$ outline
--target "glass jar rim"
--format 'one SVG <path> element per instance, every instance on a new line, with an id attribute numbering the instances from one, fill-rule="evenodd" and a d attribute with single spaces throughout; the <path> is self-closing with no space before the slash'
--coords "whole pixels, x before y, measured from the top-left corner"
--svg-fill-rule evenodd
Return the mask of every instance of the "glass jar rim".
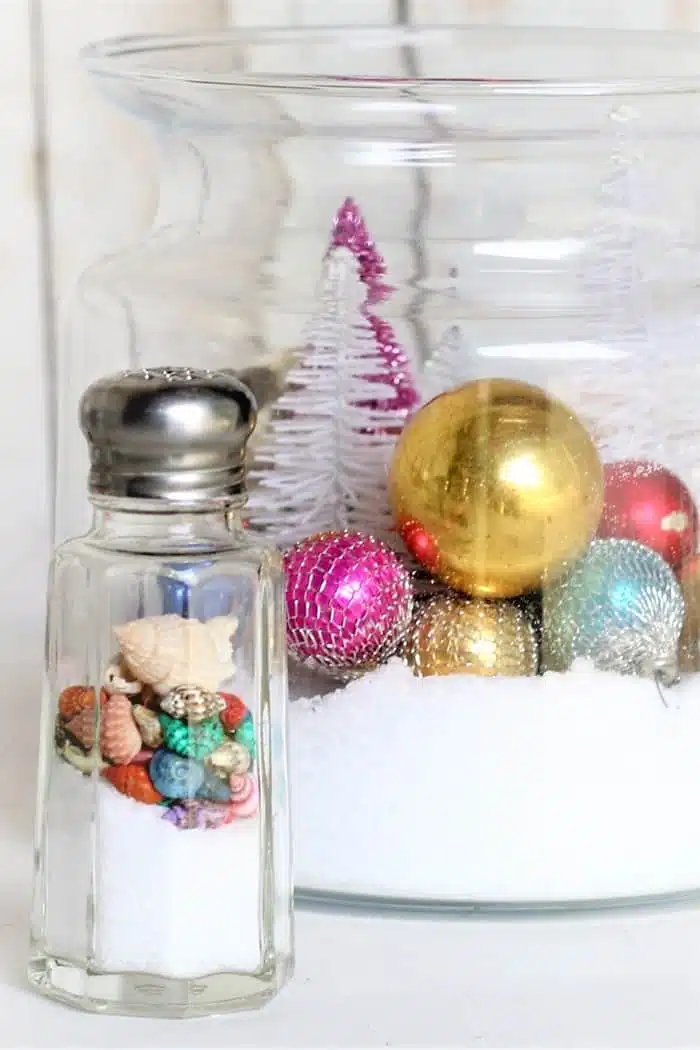
<path id="1" fill-rule="evenodd" d="M 342 27 L 334 26 L 233 29 L 208 34 L 144 35 L 116 37 L 87 45 L 80 53 L 84 65 L 93 75 L 135 82 L 169 82 L 301 94 L 320 92 L 348 97 L 405 98 L 409 92 L 429 89 L 432 97 L 485 98 L 495 96 L 538 97 L 700 94 L 700 50 L 695 33 L 662 30 L 612 29 L 487 25 L 461 26 Z M 274 63 L 255 71 L 245 67 L 243 48 L 271 56 L 300 46 L 311 72 L 277 68 Z M 460 48 L 469 45 L 481 64 L 469 77 L 439 58 Z M 335 48 L 337 55 L 350 53 L 363 57 L 360 66 L 365 72 L 329 72 L 323 55 L 332 55 Z M 401 57 L 402 72 L 385 73 L 367 60 L 368 54 L 393 51 Z M 556 57 L 560 70 L 541 74 L 542 52 Z M 216 53 L 219 62 L 192 64 L 192 56 L 197 50 L 210 56 Z M 430 49 L 435 49 L 428 71 L 420 73 L 420 59 Z"/>

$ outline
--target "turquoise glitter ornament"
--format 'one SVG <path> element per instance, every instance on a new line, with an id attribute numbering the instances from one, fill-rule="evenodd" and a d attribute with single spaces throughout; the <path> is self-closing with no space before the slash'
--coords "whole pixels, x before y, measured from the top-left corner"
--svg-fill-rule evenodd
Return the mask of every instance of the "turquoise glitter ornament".
<path id="1" fill-rule="evenodd" d="M 543 598 L 543 663 L 547 670 L 566 670 L 576 658 L 588 658 L 597 669 L 625 674 L 638 674 L 656 678 L 666 685 L 672 684 L 678 677 L 678 644 L 684 616 L 684 605 L 681 590 L 671 569 L 658 553 L 636 542 L 619 539 L 594 540 L 583 556 L 560 578 L 545 587 Z"/>
<path id="2" fill-rule="evenodd" d="M 249 752 L 253 760 L 256 754 L 255 733 L 252 715 L 248 713 L 241 724 L 234 733 L 234 737 L 235 741 L 243 745 Z"/>
<path id="3" fill-rule="evenodd" d="M 188 724 L 161 712 L 159 719 L 163 734 L 164 745 L 172 751 L 184 756 L 199 759 L 203 759 L 213 752 L 224 741 L 225 735 L 218 716 L 197 724 Z"/>
<path id="4" fill-rule="evenodd" d="M 149 765 L 149 773 L 154 786 L 162 795 L 169 799 L 192 799 L 198 794 L 205 780 L 205 768 L 200 762 L 186 758 L 164 749 L 159 749 L 154 753 Z"/>

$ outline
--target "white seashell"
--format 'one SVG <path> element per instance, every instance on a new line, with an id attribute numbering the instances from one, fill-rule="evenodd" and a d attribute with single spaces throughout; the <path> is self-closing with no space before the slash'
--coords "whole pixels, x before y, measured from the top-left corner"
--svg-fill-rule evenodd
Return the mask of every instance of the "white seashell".
<path id="1" fill-rule="evenodd" d="M 123 657 L 130 671 L 139 681 L 151 685 L 156 693 L 162 696 L 181 685 L 197 686 L 211 692 L 216 692 L 222 681 L 231 676 L 234 669 L 231 650 L 231 639 L 239 623 L 233 617 L 218 617 L 204 623 L 173 614 L 133 621 L 115 629 Z"/>
<path id="2" fill-rule="evenodd" d="M 133 705 L 132 714 L 140 732 L 144 745 L 148 748 L 155 749 L 161 746 L 163 739 L 162 729 L 157 715 L 142 705 Z"/>
<path id="3" fill-rule="evenodd" d="M 167 677 L 178 654 L 181 641 L 181 628 L 182 618 L 173 613 L 167 616 L 140 619 L 115 628 L 115 632 L 125 662 L 131 673 L 142 682 L 152 684 Z"/>
<path id="4" fill-rule="evenodd" d="M 247 749 L 240 743 L 228 740 L 208 756 L 207 763 L 219 774 L 228 776 L 233 775 L 242 775 L 248 772 L 251 764 L 251 756 Z"/>
<path id="5" fill-rule="evenodd" d="M 103 678 L 103 687 L 106 693 L 111 696 L 115 694 L 133 696 L 141 693 L 141 683 L 135 680 L 118 655 L 106 669 Z"/>
<path id="6" fill-rule="evenodd" d="M 60 753 L 63 758 L 83 774 L 89 775 L 96 771 L 101 772 L 107 767 L 107 764 L 98 753 L 92 752 L 86 755 L 78 748 L 66 741 L 60 749 Z"/>

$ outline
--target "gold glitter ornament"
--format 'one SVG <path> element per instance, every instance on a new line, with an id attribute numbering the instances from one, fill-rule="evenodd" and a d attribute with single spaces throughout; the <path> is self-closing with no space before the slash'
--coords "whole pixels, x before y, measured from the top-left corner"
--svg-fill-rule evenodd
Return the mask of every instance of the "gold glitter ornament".
<path id="1" fill-rule="evenodd" d="M 591 437 L 570 410 L 538 387 L 512 380 L 492 379 L 473 381 L 426 404 L 405 427 L 394 453 L 389 482 L 391 504 L 397 526 L 409 549 L 430 572 L 464 593 L 485 598 L 508 598 L 539 589 L 545 577 L 554 578 L 567 560 L 583 551 L 596 531 L 603 502 L 603 469 Z"/>
<path id="2" fill-rule="evenodd" d="M 420 603 L 417 607 L 405 641 L 404 658 L 418 677 L 437 676 L 462 673 L 483 676 L 534 676 L 538 669 L 538 648 L 534 626 L 523 611 L 508 601 L 467 600 L 460 596 L 436 596 Z"/>

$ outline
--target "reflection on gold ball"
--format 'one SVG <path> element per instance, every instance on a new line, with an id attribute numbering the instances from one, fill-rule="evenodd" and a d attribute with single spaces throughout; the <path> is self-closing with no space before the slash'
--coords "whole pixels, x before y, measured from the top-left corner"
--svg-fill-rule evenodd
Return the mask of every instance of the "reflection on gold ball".
<path id="1" fill-rule="evenodd" d="M 700 555 L 694 555 L 683 566 L 678 575 L 682 591 L 685 607 L 685 617 L 679 645 L 679 664 L 681 671 L 690 672 L 700 671 Z"/>
<path id="2" fill-rule="evenodd" d="M 546 574 L 556 575 L 566 560 L 580 553 L 594 535 L 602 509 L 604 473 L 594 444 L 584 427 L 564 405 L 537 387 L 513 380 L 493 379 L 473 381 L 426 404 L 407 425 L 396 447 L 390 473 L 390 497 L 397 526 L 411 552 L 436 575 L 460 591 L 480 597 L 512 597 L 540 587 Z M 422 553 L 428 550 L 430 565 Z"/>
<path id="3" fill-rule="evenodd" d="M 417 607 L 404 644 L 405 659 L 415 674 L 422 677 L 460 673 L 484 676 L 529 676 L 537 673 L 538 657 L 535 630 L 526 614 L 513 604 L 503 601 L 470 600 L 455 596 L 439 596 L 420 603 Z"/>

